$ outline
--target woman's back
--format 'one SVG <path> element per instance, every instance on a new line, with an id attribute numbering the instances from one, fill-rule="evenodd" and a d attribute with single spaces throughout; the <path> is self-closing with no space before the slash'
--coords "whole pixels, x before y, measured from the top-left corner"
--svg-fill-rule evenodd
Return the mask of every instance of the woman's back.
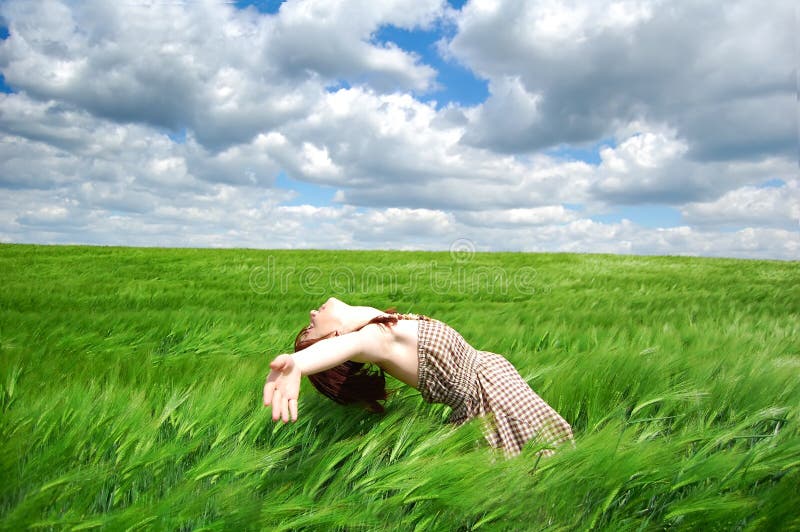
<path id="1" fill-rule="evenodd" d="M 556 445 L 572 439 L 571 427 L 558 413 L 536 394 L 507 360 L 499 354 L 478 350 L 471 345 L 454 329 L 442 321 L 423 316 L 416 321 L 418 378 L 416 386 L 425 400 L 432 403 L 444 403 L 452 408 L 450 422 L 461 423 L 475 417 L 483 417 L 486 421 L 486 437 L 491 445 L 502 448 L 510 455 L 518 454 L 528 441 L 535 438 L 545 444 Z M 409 334 L 412 329 L 407 327 L 403 334 Z M 552 451 L 542 451 L 548 455 Z"/>

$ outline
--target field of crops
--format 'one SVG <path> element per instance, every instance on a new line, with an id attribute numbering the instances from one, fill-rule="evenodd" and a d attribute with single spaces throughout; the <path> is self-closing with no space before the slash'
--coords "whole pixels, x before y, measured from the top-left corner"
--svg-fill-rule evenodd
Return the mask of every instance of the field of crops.
<path id="1" fill-rule="evenodd" d="M 596 255 L 449 252 L 204 250 L 2 245 L 0 249 L 0 406 L 2 410 L 0 465 L 0 529 L 343 530 L 743 529 L 748 530 L 800 529 L 800 262 Z M 485 444 L 477 421 L 456 429 L 446 424 L 447 408 L 422 402 L 418 393 L 395 382 L 383 416 L 333 404 L 304 382 L 297 424 L 274 425 L 260 398 L 269 359 L 290 349 L 309 312 L 332 294 L 349 303 L 427 314 L 449 323 L 477 348 L 506 355 L 536 391 L 573 425 L 577 445 L 538 461 L 533 448 L 508 461 Z"/>

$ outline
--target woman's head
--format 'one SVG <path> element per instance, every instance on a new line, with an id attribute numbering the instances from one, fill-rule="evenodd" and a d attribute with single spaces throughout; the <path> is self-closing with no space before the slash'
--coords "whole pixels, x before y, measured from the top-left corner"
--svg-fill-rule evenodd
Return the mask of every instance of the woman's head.
<path id="1" fill-rule="evenodd" d="M 363 404 L 372 412 L 383 412 L 383 407 L 378 401 L 386 399 L 385 378 L 382 370 L 372 371 L 362 363 L 347 361 L 335 367 L 307 377 L 319 392 L 340 404 Z M 295 339 L 295 352 L 302 350 L 324 339 L 333 337 L 344 333 L 342 326 L 351 307 L 338 299 L 331 297 L 318 309 L 310 311 L 310 323 L 299 332 Z M 375 318 L 369 322 L 390 324 L 397 321 L 395 317 L 383 315 Z M 387 313 L 394 312 L 394 309 L 387 309 Z"/>
<path id="2" fill-rule="evenodd" d="M 304 336 L 308 339 L 319 339 L 343 333 L 342 329 L 347 314 L 350 310 L 351 306 L 334 297 L 329 297 L 318 309 L 312 309 L 309 313 L 309 325 L 304 329 L 305 333 Z"/>

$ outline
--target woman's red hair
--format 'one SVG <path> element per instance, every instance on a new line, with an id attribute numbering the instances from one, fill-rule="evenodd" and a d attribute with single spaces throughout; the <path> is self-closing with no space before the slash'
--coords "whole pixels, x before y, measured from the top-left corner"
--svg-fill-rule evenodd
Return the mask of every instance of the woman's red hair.
<path id="1" fill-rule="evenodd" d="M 384 412 L 384 407 L 378 402 L 387 399 L 384 370 L 374 371 L 363 363 L 347 361 L 342 364 L 315 374 L 307 375 L 314 387 L 321 393 L 339 404 L 363 404 L 368 410 L 378 413 Z M 319 338 L 310 339 L 306 338 L 310 326 L 306 326 L 300 331 L 295 340 L 295 352 L 305 349 L 319 341 L 333 336 L 334 332 Z M 390 326 L 397 322 L 397 317 L 392 315 L 382 315 L 374 318 L 365 324 L 378 323 Z M 383 311 L 389 313 L 396 312 L 394 308 Z"/>

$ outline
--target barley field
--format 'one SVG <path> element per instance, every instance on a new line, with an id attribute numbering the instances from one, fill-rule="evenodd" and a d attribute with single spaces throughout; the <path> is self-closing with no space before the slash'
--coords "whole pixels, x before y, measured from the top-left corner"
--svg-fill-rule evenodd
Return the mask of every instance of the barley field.
<path id="1" fill-rule="evenodd" d="M 663 530 L 800 530 L 800 262 L 565 254 L 475 253 L 467 248 L 445 252 L 181 249 L 0 245 L 0 406 L 2 410 L 0 465 L 0 528 L 10 530 Z M 260 398 L 270 359 L 291 349 L 293 338 L 315 308 L 331 294 L 347 302 L 431 315 L 452 325 L 475 347 L 507 356 L 536 391 L 574 426 L 576 446 L 538 460 L 532 444 L 518 458 L 506 459 L 485 444 L 477 420 L 457 428 L 446 424 L 447 407 L 425 404 L 417 392 L 394 381 L 384 416 L 339 406 L 322 397 L 304 380 L 296 424 L 274 424 Z"/>

